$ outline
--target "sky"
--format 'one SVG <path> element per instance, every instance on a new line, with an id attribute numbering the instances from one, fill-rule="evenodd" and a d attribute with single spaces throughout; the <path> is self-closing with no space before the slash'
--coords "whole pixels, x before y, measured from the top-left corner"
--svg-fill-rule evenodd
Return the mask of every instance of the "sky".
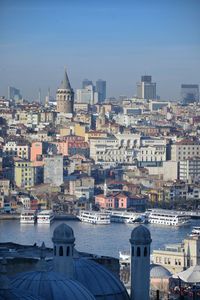
<path id="1" fill-rule="evenodd" d="M 49 87 L 53 96 L 61 82 L 66 66 L 71 84 L 74 90 L 81 87 L 82 80 L 86 78 L 95 81 L 100 78 L 107 81 L 107 97 L 124 95 L 131 96 L 136 95 L 136 82 L 140 81 L 141 75 L 152 75 L 152 79 L 157 83 L 157 93 L 163 100 L 178 99 L 180 95 L 180 84 L 185 83 L 200 84 L 200 0 L 194 0 L 47 0 L 0 0 L 0 95 L 7 95 L 7 85 L 19 88 L 24 98 L 31 100 L 38 99 L 38 89 L 41 88 L 42 98 L 46 95 Z"/>

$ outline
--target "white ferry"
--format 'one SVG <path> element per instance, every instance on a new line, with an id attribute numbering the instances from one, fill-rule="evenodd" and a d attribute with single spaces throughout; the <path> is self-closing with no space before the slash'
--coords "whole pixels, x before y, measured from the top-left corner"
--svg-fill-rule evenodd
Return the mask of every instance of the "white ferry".
<path id="1" fill-rule="evenodd" d="M 195 226 L 195 228 L 194 226 L 190 235 L 190 236 L 194 237 L 192 236 L 198 236 L 196 237 L 200 236 L 200 227 L 199 226 Z"/>
<path id="2" fill-rule="evenodd" d="M 143 215 L 140 213 L 135 213 L 124 211 L 116 211 L 112 210 L 114 211 L 106 211 L 110 213 L 111 222 L 122 223 L 130 224 L 139 223 L 145 223 L 145 215 Z"/>
<path id="3" fill-rule="evenodd" d="M 175 211 L 171 210 L 157 209 L 152 209 L 154 210 L 147 211 L 148 222 L 152 224 L 164 225 L 169 226 L 177 226 L 186 225 L 190 223 L 191 217 L 186 214 L 183 212 Z"/>
<path id="4" fill-rule="evenodd" d="M 52 210 L 44 210 L 40 212 L 37 215 L 37 223 L 40 224 L 49 224 L 53 221 L 54 217 L 54 214 Z"/>
<path id="5" fill-rule="evenodd" d="M 36 214 L 35 210 L 25 210 L 21 213 L 20 218 L 20 223 L 23 224 L 35 224 L 36 222 L 37 217 Z"/>
<path id="6" fill-rule="evenodd" d="M 110 224 L 110 215 L 106 213 L 99 212 L 93 211 L 84 211 L 82 210 L 77 217 L 83 222 L 99 225 L 105 225 Z"/>

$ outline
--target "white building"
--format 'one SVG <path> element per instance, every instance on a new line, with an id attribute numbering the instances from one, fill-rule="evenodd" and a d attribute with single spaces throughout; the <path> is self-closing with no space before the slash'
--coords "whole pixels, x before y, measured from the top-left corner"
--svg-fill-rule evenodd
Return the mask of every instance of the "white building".
<path id="1" fill-rule="evenodd" d="M 20 143 L 18 144 L 14 141 L 8 141 L 3 147 L 3 155 L 7 155 L 14 156 L 24 159 L 29 159 L 30 153 L 30 147 L 29 145 Z"/>
<path id="2" fill-rule="evenodd" d="M 63 156 L 59 155 L 55 155 L 53 156 L 45 157 L 44 160 L 44 183 L 48 183 L 56 186 L 60 186 L 63 182 Z"/>
<path id="3" fill-rule="evenodd" d="M 138 82 L 137 85 L 137 95 L 139 98 L 146 99 L 156 99 L 156 83 L 153 83 L 152 80 L 151 76 L 147 75 L 145 75 L 141 77 L 141 82 Z"/>
<path id="4" fill-rule="evenodd" d="M 179 179 L 187 182 L 188 183 L 192 183 L 199 182 L 200 180 L 200 157 L 189 158 L 188 159 L 179 161 Z"/>
<path id="5" fill-rule="evenodd" d="M 185 140 L 187 139 L 177 142 L 171 146 L 171 160 L 176 161 L 182 161 L 193 157 L 200 156 L 200 144 L 198 143 L 196 143 L 190 140 Z"/>
<path id="6" fill-rule="evenodd" d="M 92 105 L 98 102 L 98 94 L 95 90 L 93 85 L 89 85 L 82 89 L 77 89 L 76 94 L 76 101 L 79 103 L 86 103 Z"/>

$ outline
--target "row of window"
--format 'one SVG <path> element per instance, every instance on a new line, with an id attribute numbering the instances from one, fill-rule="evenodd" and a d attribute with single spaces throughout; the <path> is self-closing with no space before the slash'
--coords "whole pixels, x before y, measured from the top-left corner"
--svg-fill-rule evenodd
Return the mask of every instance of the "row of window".
<path id="1" fill-rule="evenodd" d="M 70 252 L 70 246 L 68 246 L 67 245 L 66 250 L 65 252 L 63 246 L 59 246 L 57 250 L 57 248 L 58 247 L 54 246 L 54 256 L 56 256 L 57 252 L 58 249 L 58 256 L 73 256 L 73 247 Z"/>
<path id="2" fill-rule="evenodd" d="M 148 250 L 146 246 L 144 247 L 143 252 L 141 248 L 142 247 L 137 246 L 137 247 L 132 246 L 132 256 L 142 257 L 141 256 L 147 257 L 148 253 Z"/>

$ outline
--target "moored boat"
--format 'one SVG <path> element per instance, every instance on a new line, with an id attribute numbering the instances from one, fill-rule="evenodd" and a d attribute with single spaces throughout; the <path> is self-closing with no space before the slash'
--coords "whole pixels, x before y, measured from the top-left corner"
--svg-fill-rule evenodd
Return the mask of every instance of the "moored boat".
<path id="1" fill-rule="evenodd" d="M 102 212 L 90 211 L 86 211 L 82 210 L 77 217 L 83 222 L 84 222 L 97 225 L 105 225 L 110 224 L 110 215 L 106 213 Z"/>
<path id="2" fill-rule="evenodd" d="M 37 217 L 36 214 L 35 210 L 25 210 L 21 213 L 20 218 L 20 223 L 23 224 L 35 224 L 36 222 Z"/>
<path id="3" fill-rule="evenodd" d="M 171 210 L 157 209 L 153 209 L 147 212 L 148 222 L 151 224 L 163 225 L 170 226 L 179 226 L 186 225 L 190 224 L 191 218 L 191 217 L 184 213 L 185 212 Z"/>
<path id="4" fill-rule="evenodd" d="M 37 223 L 40 224 L 50 224 L 54 219 L 54 214 L 52 210 L 43 210 L 37 214 Z"/>

